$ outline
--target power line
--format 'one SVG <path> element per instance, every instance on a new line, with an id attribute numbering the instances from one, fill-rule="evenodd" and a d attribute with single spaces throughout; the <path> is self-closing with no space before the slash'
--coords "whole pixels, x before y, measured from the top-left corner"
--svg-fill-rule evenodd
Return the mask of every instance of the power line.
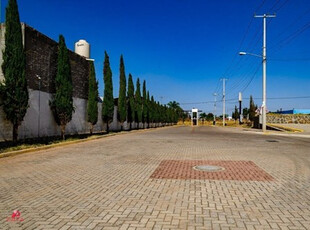
<path id="1" fill-rule="evenodd" d="M 274 4 L 269 10 L 270 13 L 280 1 L 281 0 L 277 0 Z"/>
<path id="2" fill-rule="evenodd" d="M 231 92 L 227 93 L 227 95 L 232 93 L 232 91 L 233 93 L 235 89 L 237 89 L 246 82 L 246 80 L 248 77 L 248 73 L 243 73 L 245 74 L 241 75 L 241 79 L 239 81 L 235 81 L 235 82 L 228 90 Z M 252 64 L 250 68 L 251 70 L 254 67 L 255 63 L 256 62 L 252 62 Z M 260 66 L 261 66 L 260 62 L 259 65 Z"/>
<path id="3" fill-rule="evenodd" d="M 291 23 L 287 26 L 286 26 L 284 30 L 283 30 L 279 33 L 278 33 L 276 37 L 280 37 L 282 35 L 290 28 L 291 28 L 306 15 L 310 13 L 310 8 L 308 9 L 304 12 L 305 13 L 300 14 L 298 18 L 297 18 Z"/>
<path id="4" fill-rule="evenodd" d="M 218 94 L 220 87 L 220 79 L 218 79 L 217 85 L 215 90 L 214 93 Z"/>
<path id="5" fill-rule="evenodd" d="M 245 85 L 244 89 L 239 91 L 243 92 L 248 86 L 252 81 L 256 74 L 258 70 L 255 69 L 254 73 L 249 81 L 246 81 L 248 74 L 248 72 L 245 72 L 245 73 L 240 76 L 242 76 L 240 80 L 234 83 L 232 87 L 228 89 L 230 92 L 226 94 L 230 94 L 234 91 L 232 90 L 238 89 L 238 86 L 243 85 Z M 261 29 L 259 26 L 258 29 L 254 36 L 252 38 L 248 45 L 248 47 L 244 50 L 247 50 L 249 52 L 254 52 L 254 49 L 257 47 L 260 40 L 260 37 L 258 36 Z M 255 64 L 255 60 L 251 58 L 252 61 L 251 64 L 247 65 L 242 65 L 242 67 L 238 67 L 239 69 L 243 67 L 244 68 L 250 66 L 250 70 Z M 267 25 L 269 25 L 271 21 L 270 19 L 267 23 Z M 252 46 L 251 44 L 255 41 L 255 42 Z M 246 60 L 248 60 L 249 56 Z M 251 70 L 250 72 L 252 72 Z"/>
<path id="6" fill-rule="evenodd" d="M 305 99 L 310 98 L 310 94 L 309 96 L 299 96 L 283 97 L 267 97 L 268 100 L 279 100 L 296 99 Z M 178 103 L 183 105 L 190 104 L 203 104 L 214 103 L 214 101 L 206 101 L 202 102 L 190 102 Z M 231 102 L 238 102 L 238 99 L 232 98 L 228 99 L 225 99 L 225 101 L 230 103 Z M 260 97 L 256 97 L 252 99 L 258 100 L 263 98 Z M 242 98 L 245 100 L 249 100 L 251 98 Z M 217 102 L 222 102 L 222 100 L 221 100 Z"/>
<path id="7" fill-rule="evenodd" d="M 283 39 L 274 46 L 270 48 L 271 50 L 277 48 L 279 48 L 276 50 L 278 50 L 284 46 L 285 45 L 286 45 L 296 38 L 309 28 L 310 28 L 310 22 L 307 23 L 303 26 L 290 35 L 288 36 L 284 39 Z M 275 52 L 274 50 L 273 52 Z"/>
<path id="8" fill-rule="evenodd" d="M 238 69 L 241 61 L 241 58 L 239 58 L 239 60 L 236 65 L 235 63 L 238 56 L 235 53 L 229 63 L 229 64 L 222 75 L 223 76 L 225 77 L 228 76 L 228 73 L 233 71 L 233 68 L 237 66 Z M 236 53 L 239 52 L 244 43 L 247 36 L 249 32 L 253 22 L 254 18 L 252 16 L 251 19 L 240 42 L 239 47 Z M 266 0 L 263 0 L 255 10 L 255 12 L 259 11 L 263 6 L 265 4 Z M 213 92 L 219 93 L 219 86 L 217 86 L 215 91 Z"/>
<path id="9" fill-rule="evenodd" d="M 242 92 L 244 92 L 251 83 L 255 77 L 258 71 L 261 67 L 260 63 L 259 65 L 256 69 L 250 80 L 247 84 L 241 91 Z"/>
<path id="10" fill-rule="evenodd" d="M 259 6 L 255 9 L 256 12 L 260 10 L 263 6 L 265 4 L 266 0 L 263 0 Z"/>
<path id="11" fill-rule="evenodd" d="M 289 1 L 290 0 L 286 0 L 281 6 L 280 4 L 280 8 L 279 6 L 275 11 L 275 12 L 279 12 Z"/>
<path id="12" fill-rule="evenodd" d="M 267 59 L 270 61 L 277 61 L 288 62 L 292 62 L 299 61 L 297 62 L 302 61 L 310 61 L 310 58 L 295 58 L 283 59 L 273 58 L 271 59 Z"/>

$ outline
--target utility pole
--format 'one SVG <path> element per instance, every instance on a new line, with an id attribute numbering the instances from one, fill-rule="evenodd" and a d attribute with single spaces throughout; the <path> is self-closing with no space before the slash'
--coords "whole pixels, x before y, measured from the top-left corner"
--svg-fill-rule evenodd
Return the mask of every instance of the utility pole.
<path id="1" fill-rule="evenodd" d="M 225 106 L 225 81 L 229 79 L 224 78 L 220 79 L 223 81 L 223 126 L 225 126 L 225 111 L 226 113 Z"/>
<path id="2" fill-rule="evenodd" d="M 38 81 L 39 85 L 39 89 L 38 92 L 39 90 L 38 95 L 39 95 L 38 98 L 38 138 L 40 138 L 40 99 L 41 83 L 41 77 L 38 75 L 36 75 L 37 78 L 39 82 Z"/>
<path id="3" fill-rule="evenodd" d="M 263 46 L 262 50 L 263 68 L 263 92 L 262 109 L 262 131 L 265 132 L 266 130 L 266 18 L 273 18 L 277 16 L 275 15 L 263 14 L 265 15 L 256 15 L 253 17 L 258 18 L 263 18 Z"/>
<path id="4" fill-rule="evenodd" d="M 163 96 L 160 96 L 161 101 L 161 105 L 163 102 Z"/>
<path id="5" fill-rule="evenodd" d="M 239 92 L 239 124 L 242 124 L 242 117 L 243 119 L 242 114 L 242 94 L 243 93 Z"/>
<path id="6" fill-rule="evenodd" d="M 214 111 L 213 124 L 214 126 L 216 123 L 216 99 L 217 93 L 212 94 L 214 95 Z"/>

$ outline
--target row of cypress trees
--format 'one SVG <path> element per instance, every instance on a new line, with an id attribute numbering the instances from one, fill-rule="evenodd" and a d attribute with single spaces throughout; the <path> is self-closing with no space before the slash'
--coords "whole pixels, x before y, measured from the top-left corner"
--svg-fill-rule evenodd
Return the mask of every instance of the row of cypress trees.
<path id="1" fill-rule="evenodd" d="M 28 92 L 27 83 L 25 75 L 26 58 L 22 40 L 22 32 L 17 3 L 16 0 L 9 0 L 6 10 L 6 23 L 5 44 L 5 48 L 3 55 L 2 71 L 4 75 L 4 81 L 0 83 L 0 93 L 1 99 L 0 104 L 2 107 L 7 119 L 12 123 L 13 129 L 13 142 L 17 142 L 18 133 L 18 129 L 23 120 L 28 108 L 28 101 L 29 97 Z"/>
<path id="2" fill-rule="evenodd" d="M 176 110 L 160 104 L 161 103 L 155 101 L 152 95 L 150 99 L 150 93 L 146 89 L 146 80 L 143 81 L 142 92 L 141 96 L 141 90 L 140 79 L 137 78 L 135 90 L 133 80 L 131 73 L 128 77 L 128 88 L 127 85 L 124 61 L 122 54 L 120 60 L 120 65 L 119 69 L 120 73 L 119 84 L 120 82 L 119 91 L 117 116 L 123 130 L 123 125 L 126 120 L 129 124 L 131 130 L 133 121 L 137 124 L 137 128 L 139 128 L 139 123 L 142 123 L 144 128 L 149 127 L 151 123 L 176 123 L 178 119 L 178 115 Z M 113 87 L 112 80 L 112 72 L 110 66 L 109 57 L 106 51 L 105 53 L 104 68 L 103 72 L 104 76 L 104 94 L 102 114 L 103 121 L 108 124 L 113 121 L 114 109 Z"/>
<path id="3" fill-rule="evenodd" d="M 6 20 L 5 24 L 6 28 L 5 35 L 5 48 L 3 52 L 3 58 L 2 69 L 4 76 L 4 81 L 0 82 L 0 94 L 1 98 L 0 103 L 6 116 L 6 119 L 12 123 L 13 129 L 13 142 L 16 143 L 18 136 L 18 129 L 22 122 L 29 106 L 29 96 L 26 75 L 26 58 L 24 46 L 23 47 L 22 31 L 18 9 L 17 0 L 9 0 L 6 10 Z M 67 50 L 64 37 L 60 34 L 58 49 L 57 72 L 55 79 L 55 84 L 56 92 L 50 102 L 50 106 L 55 118 L 55 120 L 61 128 L 61 134 L 64 139 L 65 137 L 65 129 L 66 125 L 72 118 L 72 114 L 74 110 L 72 94 L 73 90 L 70 64 L 68 50 Z"/>
<path id="4" fill-rule="evenodd" d="M 0 105 L 2 106 L 7 118 L 13 125 L 13 142 L 17 142 L 18 132 L 18 128 L 22 122 L 29 106 L 29 97 L 26 77 L 25 72 L 26 60 L 25 51 L 22 40 L 22 33 L 17 2 L 16 0 L 9 0 L 6 10 L 6 20 L 5 49 L 3 53 L 3 60 L 2 69 L 4 76 L 4 81 L 0 83 Z M 150 98 L 149 94 L 146 90 L 146 81 L 143 82 L 143 92 L 141 97 L 140 82 L 139 77 L 137 80 L 135 93 L 131 74 L 129 74 L 128 83 L 128 89 L 126 94 L 126 81 L 124 61 L 121 55 L 120 64 L 120 87 L 118 105 L 118 118 L 122 125 L 126 120 L 131 123 L 134 122 L 140 123 L 177 122 L 176 112 L 172 109 L 155 102 L 153 96 Z M 67 123 L 71 121 L 73 113 L 75 109 L 73 105 L 73 91 L 71 71 L 69 56 L 64 37 L 60 34 L 58 48 L 57 72 L 55 80 L 55 87 L 56 91 L 50 103 L 50 106 L 54 116 L 56 123 L 60 126 L 63 139 L 65 138 L 65 130 Z M 102 112 L 102 119 L 108 124 L 113 121 L 114 105 L 112 78 L 112 72 L 110 66 L 108 54 L 105 51 L 104 70 L 104 96 Z M 89 86 L 87 112 L 87 121 L 91 124 L 90 133 L 93 133 L 93 126 L 97 123 L 98 117 L 98 84 L 95 73 L 94 62 L 89 62 Z"/>

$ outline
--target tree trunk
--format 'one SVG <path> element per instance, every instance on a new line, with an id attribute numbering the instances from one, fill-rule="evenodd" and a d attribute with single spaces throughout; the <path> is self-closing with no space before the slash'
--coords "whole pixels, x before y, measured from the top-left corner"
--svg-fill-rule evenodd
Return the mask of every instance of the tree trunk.
<path id="1" fill-rule="evenodd" d="M 65 125 L 61 125 L 61 135 L 63 140 L 65 140 L 65 128 L 66 126 Z"/>
<path id="2" fill-rule="evenodd" d="M 17 142 L 18 134 L 18 126 L 19 128 L 18 124 L 13 124 L 13 143 L 15 144 Z"/>
<path id="3" fill-rule="evenodd" d="M 107 121 L 107 127 L 106 132 L 109 133 L 109 123 Z"/>
<path id="4" fill-rule="evenodd" d="M 132 122 L 129 122 L 129 127 L 130 125 L 129 130 L 132 130 Z"/>
<path id="5" fill-rule="evenodd" d="M 91 136 L 93 133 L 93 126 L 94 128 L 93 124 L 91 124 L 90 133 Z"/>

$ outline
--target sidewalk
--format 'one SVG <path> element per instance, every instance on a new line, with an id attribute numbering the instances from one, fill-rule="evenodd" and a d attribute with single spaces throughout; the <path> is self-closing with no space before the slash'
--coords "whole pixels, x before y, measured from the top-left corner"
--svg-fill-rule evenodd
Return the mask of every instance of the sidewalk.
<path id="1" fill-rule="evenodd" d="M 301 134 L 310 135 L 310 124 L 271 124 L 274 125 L 278 125 L 289 128 L 298 129 L 303 130 L 303 132 L 299 134 Z"/>
<path id="2" fill-rule="evenodd" d="M 248 128 L 240 127 L 230 127 L 228 126 L 224 127 L 216 126 L 218 128 L 223 128 L 227 130 L 231 130 L 249 133 L 256 134 L 269 135 L 282 136 L 295 137 L 310 138 L 310 125 L 294 124 L 281 124 L 281 126 L 285 126 L 289 128 L 301 129 L 304 132 L 295 132 L 297 133 L 291 132 L 286 132 L 267 130 L 264 134 L 261 129 Z M 210 126 L 213 127 L 215 127 L 214 126 Z"/>
<path id="3" fill-rule="evenodd" d="M 241 129 L 184 126 L 159 129 L 153 129 L 146 132 L 135 132 L 128 135 L 119 135 L 42 150 L 35 153 L 0 159 L 0 230 L 23 229 L 132 229 L 138 230 L 153 229 L 231 230 L 236 229 L 309 229 L 310 223 L 310 163 L 309 159 L 310 141 L 300 138 L 282 138 L 251 134 Z M 20 218 L 16 218 L 16 209 Z M 204 170 L 211 167 L 211 171 Z"/>

